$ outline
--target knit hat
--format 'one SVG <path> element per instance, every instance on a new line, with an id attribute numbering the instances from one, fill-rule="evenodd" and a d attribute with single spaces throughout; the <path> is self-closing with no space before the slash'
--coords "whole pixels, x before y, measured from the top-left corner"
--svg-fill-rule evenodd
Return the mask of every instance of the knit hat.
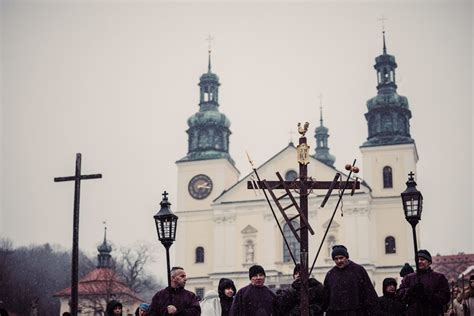
<path id="1" fill-rule="evenodd" d="M 336 256 L 343 256 L 347 258 L 349 258 L 349 255 L 346 247 L 342 245 L 336 245 L 332 247 L 332 253 L 331 255 L 333 260 L 334 260 Z"/>
<path id="2" fill-rule="evenodd" d="M 141 303 L 139 306 L 139 308 L 143 310 L 144 311 L 148 311 L 150 305 L 146 303 Z"/>
<path id="3" fill-rule="evenodd" d="M 263 267 L 259 265 L 254 265 L 249 268 L 249 279 L 250 279 L 258 274 L 263 274 L 265 277 L 266 275 Z"/>
<path id="4" fill-rule="evenodd" d="M 474 279 L 474 275 L 471 275 L 469 279 L 469 281 L 473 281 Z"/>
<path id="5" fill-rule="evenodd" d="M 432 263 L 432 259 L 431 254 L 426 250 L 423 249 L 419 250 L 417 254 L 419 258 L 420 257 L 423 258 L 430 262 L 431 263 Z"/>
<path id="6" fill-rule="evenodd" d="M 400 277 L 402 277 L 402 278 L 409 274 L 414 272 L 414 269 L 407 263 L 406 262 L 400 271 Z"/>

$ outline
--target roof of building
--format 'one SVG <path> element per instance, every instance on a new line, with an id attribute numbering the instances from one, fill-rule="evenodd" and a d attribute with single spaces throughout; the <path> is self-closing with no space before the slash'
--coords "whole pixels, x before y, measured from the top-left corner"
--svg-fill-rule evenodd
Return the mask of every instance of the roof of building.
<path id="1" fill-rule="evenodd" d="M 104 295 L 111 294 L 130 297 L 139 301 L 144 301 L 134 292 L 122 282 L 113 269 L 109 268 L 97 268 L 81 278 L 78 284 L 78 296 Z M 71 288 L 69 286 L 53 295 L 56 297 L 71 296 Z"/>
<path id="2" fill-rule="evenodd" d="M 437 255 L 432 257 L 433 260 L 432 265 L 433 270 L 444 274 L 449 282 L 454 281 L 461 278 L 461 274 L 466 273 L 463 278 L 468 279 L 470 275 L 474 274 L 473 269 L 468 268 L 474 266 L 474 254 L 468 254 L 460 253 L 456 255 Z"/>

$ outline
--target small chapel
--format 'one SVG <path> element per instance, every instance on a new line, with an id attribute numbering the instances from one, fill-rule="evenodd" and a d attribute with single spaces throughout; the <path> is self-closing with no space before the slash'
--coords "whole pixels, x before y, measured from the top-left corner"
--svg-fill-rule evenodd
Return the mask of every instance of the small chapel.
<path id="1" fill-rule="evenodd" d="M 105 315 L 107 303 L 112 300 L 117 300 L 121 302 L 123 306 L 123 315 L 132 316 L 139 304 L 145 302 L 135 293 L 121 280 L 112 267 L 112 258 L 110 254 L 112 251 L 112 246 L 107 242 L 106 235 L 106 228 L 105 228 L 103 242 L 97 247 L 98 253 L 98 263 L 97 268 L 93 270 L 78 281 L 78 316 L 101 316 Z M 60 311 L 59 315 L 70 311 L 71 287 L 58 291 L 54 296 L 60 299 Z"/>
<path id="2" fill-rule="evenodd" d="M 177 213 L 180 222 L 175 247 L 175 262 L 185 268 L 188 276 L 187 288 L 202 298 L 206 290 L 217 289 L 220 278 L 224 277 L 233 279 L 238 289 L 248 284 L 248 268 L 255 264 L 263 265 L 266 272 L 266 285 L 272 288 L 284 288 L 291 284 L 294 265 L 277 224 L 262 193 L 247 189 L 247 180 L 254 180 L 252 173 L 242 177 L 229 153 L 230 121 L 220 110 L 219 97 L 220 78 L 211 69 L 210 50 L 207 71 L 199 79 L 199 110 L 188 119 L 188 153 L 177 161 L 178 179 Z M 326 273 L 334 264 L 331 258 L 331 247 L 336 244 L 344 244 L 347 248 L 351 259 L 365 267 L 378 292 L 385 277 L 399 278 L 399 271 L 406 261 L 413 265 L 413 247 L 411 227 L 405 221 L 400 195 L 405 190 L 408 172 L 416 172 L 418 157 L 415 142 L 410 133 L 411 113 L 407 97 L 398 94 L 396 80 L 396 58 L 387 52 L 384 31 L 382 53 L 375 58 L 374 68 L 377 76 L 376 95 L 367 101 L 367 138 L 361 141 L 360 149 L 362 156 L 361 168 L 363 173 L 360 187 L 353 196 L 344 197 L 343 216 L 336 216 L 329 229 L 328 234 L 312 275 L 322 282 Z M 338 171 L 345 180 L 347 172 L 334 168 L 335 156 L 330 153 L 328 128 L 324 126 L 322 109 L 320 107 L 320 119 L 314 131 L 314 139 L 308 138 L 308 142 L 311 147 L 315 144 L 308 166 L 308 175 L 317 175 L 318 179 L 332 179 Z M 311 265 L 337 200 L 337 189 L 324 208 L 319 207 L 327 191 L 315 190 L 308 197 L 308 221 L 317 234 L 309 238 L 309 261 Z M 289 182 L 298 178 L 298 168 L 296 146 L 291 142 L 256 168 L 262 179 L 274 179 L 277 171 Z M 277 219 L 295 257 L 299 259 L 299 245 L 282 216 L 276 211 Z"/>

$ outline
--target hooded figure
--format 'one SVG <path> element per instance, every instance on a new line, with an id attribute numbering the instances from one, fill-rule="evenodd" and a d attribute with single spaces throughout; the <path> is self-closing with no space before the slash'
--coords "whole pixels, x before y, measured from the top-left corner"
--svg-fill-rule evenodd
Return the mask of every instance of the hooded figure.
<path id="1" fill-rule="evenodd" d="M 119 301 L 115 300 L 111 300 L 107 305 L 106 310 L 106 316 L 113 316 L 122 315 L 122 305 Z M 114 313 L 114 310 L 118 307 L 120 307 L 120 313 Z"/>
<path id="2" fill-rule="evenodd" d="M 204 316 L 221 316 L 222 311 L 221 310 L 221 306 L 218 294 L 215 290 L 210 290 L 205 293 L 204 297 L 201 301 L 200 303 L 201 311 L 201 315 Z"/>
<path id="3" fill-rule="evenodd" d="M 222 316 L 228 316 L 230 311 L 231 306 L 235 295 L 237 291 L 233 281 L 231 279 L 223 278 L 219 280 L 218 291 L 218 295 L 219 295 L 222 312 Z"/>
<path id="4" fill-rule="evenodd" d="M 298 316 L 301 314 L 300 309 L 300 303 L 301 281 L 299 277 L 301 267 L 299 263 L 295 267 L 293 273 L 294 282 L 292 283 L 290 288 L 282 293 L 278 298 L 278 302 L 280 309 L 282 315 Z M 309 312 L 309 316 L 322 316 L 323 314 L 322 306 L 324 293 L 324 288 L 322 284 L 314 278 L 309 278 L 308 283 Z"/>
<path id="5" fill-rule="evenodd" d="M 396 297 L 397 281 L 393 278 L 385 278 L 383 281 L 383 296 L 379 297 L 378 301 L 380 310 L 383 315 L 392 316 L 401 316 L 405 315 L 406 310 L 405 305 Z"/>

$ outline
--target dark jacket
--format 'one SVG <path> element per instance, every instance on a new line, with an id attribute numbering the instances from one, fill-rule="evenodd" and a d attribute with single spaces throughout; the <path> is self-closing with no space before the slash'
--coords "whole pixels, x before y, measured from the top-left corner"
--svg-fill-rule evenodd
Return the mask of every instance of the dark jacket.
<path id="1" fill-rule="evenodd" d="M 218 289 L 218 293 L 222 310 L 222 316 L 228 316 L 230 312 L 230 308 L 231 308 L 234 297 L 236 294 L 236 288 L 234 283 L 231 279 L 223 278 L 219 281 Z M 234 295 L 231 297 L 225 296 L 225 289 L 229 288 L 232 288 Z"/>
<path id="2" fill-rule="evenodd" d="M 230 312 L 230 316 L 264 316 L 277 315 L 276 310 L 276 294 L 265 286 L 259 287 L 249 284 L 238 291 L 234 299 Z"/>
<path id="3" fill-rule="evenodd" d="M 167 311 L 167 305 L 174 305 L 177 309 L 177 314 L 173 314 L 176 316 L 180 315 L 193 316 L 199 316 L 201 313 L 201 311 L 198 298 L 195 294 L 182 288 L 183 287 L 178 288 L 166 287 L 155 294 L 150 305 L 149 316 L 164 316 L 169 315 Z"/>
<path id="4" fill-rule="evenodd" d="M 406 315 L 406 304 L 402 303 L 400 299 L 397 297 L 396 293 L 392 293 L 386 292 L 386 289 L 389 284 L 394 284 L 396 289 L 397 284 L 395 279 L 391 278 L 387 278 L 383 280 L 383 296 L 378 298 L 379 307 L 381 315 L 394 316 L 402 316 Z"/>
<path id="5" fill-rule="evenodd" d="M 443 315 L 444 311 L 444 306 L 450 301 L 450 292 L 448 282 L 446 278 L 443 274 L 435 272 L 430 268 L 416 273 L 412 273 L 406 276 L 402 281 L 399 292 L 399 296 L 408 306 L 407 315 L 428 316 L 434 316 Z"/>
<path id="6" fill-rule="evenodd" d="M 324 307 L 328 316 L 335 315 L 378 315 L 378 297 L 370 279 L 365 269 L 361 266 L 349 260 L 349 264 L 343 268 L 334 267 L 328 272 L 324 281 L 325 293 L 325 302 Z"/>
<path id="7" fill-rule="evenodd" d="M 280 315 L 291 316 L 300 316 L 300 300 L 301 280 L 295 280 L 287 291 L 282 292 L 278 297 L 278 304 Z M 322 284 L 314 278 L 310 278 L 308 282 L 309 313 L 310 316 L 323 316 L 322 304 L 323 302 L 324 288 Z"/>

